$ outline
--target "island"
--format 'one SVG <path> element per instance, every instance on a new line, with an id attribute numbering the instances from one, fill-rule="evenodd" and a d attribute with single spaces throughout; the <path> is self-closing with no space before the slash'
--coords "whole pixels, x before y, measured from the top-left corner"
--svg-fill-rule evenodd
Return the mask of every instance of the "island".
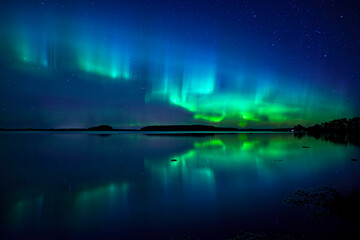
<path id="1" fill-rule="evenodd" d="M 25 128 L 27 129 L 10 129 L 0 128 L 0 131 L 122 131 L 161 132 L 283 132 L 306 133 L 310 135 L 334 133 L 343 133 L 360 134 L 360 117 L 355 117 L 353 118 L 349 118 L 337 119 L 312 126 L 308 127 L 305 127 L 299 124 L 291 128 L 247 128 L 225 127 L 220 127 L 208 125 L 156 125 L 146 126 L 139 129 L 120 129 L 114 128 L 109 125 L 103 125 L 95 126 L 87 128 L 75 128 L 43 129 Z"/>
<path id="2" fill-rule="evenodd" d="M 88 128 L 89 131 L 112 131 L 114 130 L 111 126 L 107 125 L 99 125 L 101 126 L 97 126 Z"/>

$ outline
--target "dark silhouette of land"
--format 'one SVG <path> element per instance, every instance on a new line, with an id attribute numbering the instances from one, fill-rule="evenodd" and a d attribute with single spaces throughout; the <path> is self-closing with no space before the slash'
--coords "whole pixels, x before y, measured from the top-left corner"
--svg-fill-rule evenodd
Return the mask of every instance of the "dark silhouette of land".
<path id="1" fill-rule="evenodd" d="M 331 121 L 325 122 L 311 126 L 307 128 L 299 124 L 295 126 L 294 127 L 294 131 L 299 132 L 306 132 L 315 134 L 316 133 L 337 132 L 359 132 L 360 130 L 360 117 L 356 117 L 354 118 L 347 119 L 347 118 L 340 119 L 336 119 Z"/>
<path id="2" fill-rule="evenodd" d="M 21 129 L 6 129 L 0 128 L 0 131 L 146 131 L 173 132 L 231 132 L 254 131 L 279 131 L 290 132 L 293 128 L 287 128 L 265 129 L 255 129 L 251 128 L 245 129 L 236 128 L 218 127 L 206 125 L 160 125 L 148 126 L 138 129 L 115 129 L 108 125 L 102 125 L 88 128 L 71 128 L 49 129 L 35 129 L 31 128 Z"/>
<path id="3" fill-rule="evenodd" d="M 52 129 L 54 128 L 48 129 L 38 129 L 34 128 L 18 129 L 8 129 L 0 128 L 0 131 L 140 131 L 136 129 L 115 129 L 109 125 L 98 125 L 100 126 L 96 126 L 88 128 L 64 128 Z"/>
<path id="4" fill-rule="evenodd" d="M 237 134 L 241 131 L 231 132 L 227 131 L 229 132 L 214 131 L 210 132 L 206 131 L 201 131 L 183 132 L 176 131 L 172 132 L 160 131 L 155 133 L 150 131 L 149 132 L 145 131 L 144 131 L 143 135 L 150 136 L 164 137 L 166 136 L 185 137 L 206 137 L 224 134 L 229 135 L 233 134 Z"/>
<path id="5" fill-rule="evenodd" d="M 97 126 L 88 128 L 88 130 L 93 131 L 112 131 L 114 130 L 111 126 L 107 125 L 99 125 L 101 126 Z"/>
<path id="6" fill-rule="evenodd" d="M 299 124 L 291 128 L 259 128 L 256 129 L 252 128 L 245 128 L 223 127 L 218 127 L 206 125 L 156 125 L 143 127 L 139 129 L 115 129 L 109 125 L 101 125 L 88 128 L 43 129 L 35 129 L 31 128 L 23 129 L 8 129 L 0 128 L 0 131 L 132 131 L 153 132 L 151 131 L 160 132 L 242 132 L 246 131 L 253 132 L 267 131 L 272 132 L 293 132 L 297 134 L 296 136 L 299 137 L 303 134 L 316 137 L 320 137 L 324 135 L 339 134 L 344 134 L 342 133 L 357 135 L 360 133 L 360 117 L 354 117 L 356 118 L 346 119 L 347 118 L 333 120 L 328 122 L 321 123 L 307 128 Z"/>
<path id="7" fill-rule="evenodd" d="M 239 131 L 239 129 L 235 128 L 231 128 L 219 127 L 203 125 L 156 125 L 152 126 L 147 126 L 140 129 L 142 131 Z"/>
<path id="8" fill-rule="evenodd" d="M 286 131 L 290 132 L 293 128 L 288 128 L 266 129 L 255 129 L 251 128 L 245 129 L 236 128 L 222 127 L 218 127 L 206 125 L 154 125 L 152 126 L 147 126 L 140 129 L 140 131 L 160 131 L 175 132 L 179 131 L 180 132 L 190 132 L 194 131 L 213 132 L 231 132 L 250 131 Z"/>
<path id="9" fill-rule="evenodd" d="M 333 120 L 328 122 L 321 123 L 307 128 L 300 125 L 294 126 L 295 137 L 301 138 L 306 135 L 312 137 L 326 141 L 329 141 L 334 143 L 347 145 L 349 144 L 354 145 L 360 147 L 360 117 L 354 117 L 356 118 L 346 119 L 347 118 Z"/>

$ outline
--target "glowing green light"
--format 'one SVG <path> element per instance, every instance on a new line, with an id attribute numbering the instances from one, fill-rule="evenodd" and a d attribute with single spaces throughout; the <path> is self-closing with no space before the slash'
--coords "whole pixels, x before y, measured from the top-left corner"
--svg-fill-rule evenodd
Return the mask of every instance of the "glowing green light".
<path id="1" fill-rule="evenodd" d="M 195 148 L 199 148 L 216 147 L 223 147 L 221 148 L 225 147 L 224 143 L 219 139 L 210 139 L 209 141 L 201 142 L 195 142 L 194 145 Z"/>
<path id="2" fill-rule="evenodd" d="M 130 69 L 130 60 L 128 55 L 125 50 L 118 49 L 117 45 L 111 46 L 110 47 L 108 43 L 96 38 L 91 38 L 91 40 L 84 40 L 85 43 L 78 44 L 76 47 L 77 64 L 80 69 L 86 72 L 110 78 L 111 79 L 121 79 L 126 80 L 131 78 Z"/>
<path id="3" fill-rule="evenodd" d="M 195 114 L 194 117 L 196 119 L 201 119 L 212 122 L 220 122 L 224 119 L 225 115 L 217 116 L 213 115 L 199 114 Z"/>
<path id="4" fill-rule="evenodd" d="M 104 63 L 102 64 L 95 61 L 87 60 L 89 61 L 79 62 L 79 68 L 87 72 L 97 74 L 103 76 L 109 77 L 113 79 L 129 79 L 130 77 L 129 70 L 127 69 L 123 69 L 122 66 L 111 68 L 104 65 Z"/>

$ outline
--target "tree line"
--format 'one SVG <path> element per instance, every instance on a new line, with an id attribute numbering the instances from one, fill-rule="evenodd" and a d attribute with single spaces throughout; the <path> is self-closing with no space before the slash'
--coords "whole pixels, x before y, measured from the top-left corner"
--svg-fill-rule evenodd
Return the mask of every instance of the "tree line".
<path id="1" fill-rule="evenodd" d="M 345 118 L 332 120 L 333 121 L 324 122 L 308 127 L 307 128 L 299 124 L 295 126 L 294 127 L 294 131 L 299 132 L 322 132 L 343 131 L 349 131 L 351 132 L 360 131 L 360 117 L 356 117 L 352 118 L 348 118 L 350 119 Z"/>

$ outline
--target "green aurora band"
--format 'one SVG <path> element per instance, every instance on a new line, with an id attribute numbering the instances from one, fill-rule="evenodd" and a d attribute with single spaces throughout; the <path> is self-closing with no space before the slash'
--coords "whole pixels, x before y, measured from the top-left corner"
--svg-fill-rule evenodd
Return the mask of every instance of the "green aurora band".
<path id="1" fill-rule="evenodd" d="M 352 117 L 355 112 L 353 106 L 347 104 L 341 96 L 330 96 L 327 90 L 319 86 L 315 86 L 270 72 L 262 71 L 256 68 L 247 70 L 224 65 L 212 50 L 178 44 L 178 48 L 170 48 L 158 41 L 142 40 L 134 40 L 135 33 L 123 35 L 121 31 L 106 32 L 106 38 L 100 36 L 105 35 L 104 30 L 100 30 L 95 26 L 93 30 L 87 30 L 75 32 L 65 28 L 58 32 L 49 31 L 40 26 L 35 29 L 24 23 L 13 30 L 8 44 L 16 60 L 14 67 L 29 74 L 45 75 L 50 78 L 63 72 L 73 72 L 84 73 L 83 79 L 97 79 L 101 81 L 111 81 L 118 84 L 130 81 L 134 82 L 147 81 L 147 86 L 144 97 L 144 104 L 160 103 L 184 110 L 190 113 L 193 119 L 187 123 L 209 123 L 227 126 L 256 127 L 268 126 L 273 127 L 291 126 L 298 123 L 305 124 L 310 124 L 338 117 Z M 158 123 L 154 120 L 145 122 L 138 118 L 139 125 Z M 134 125 L 130 121 L 127 125 Z"/>

